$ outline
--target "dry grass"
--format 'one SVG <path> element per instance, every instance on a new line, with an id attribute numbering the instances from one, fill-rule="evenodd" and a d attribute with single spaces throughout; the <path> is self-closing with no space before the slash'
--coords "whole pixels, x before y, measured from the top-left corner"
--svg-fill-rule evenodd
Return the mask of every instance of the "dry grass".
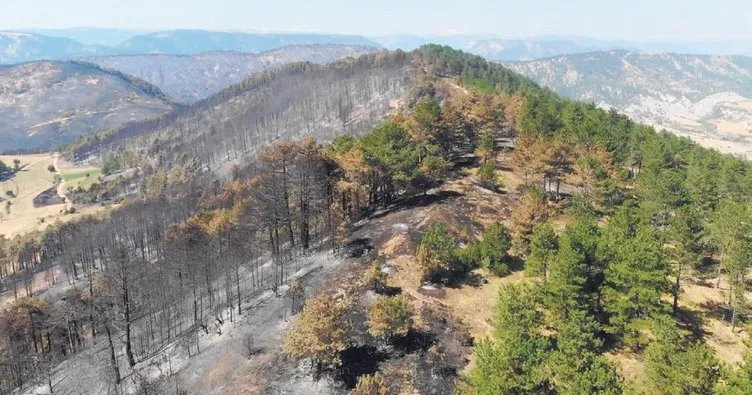
<path id="1" fill-rule="evenodd" d="M 745 101 L 737 103 L 737 106 L 741 109 L 746 111 L 752 113 L 752 100 L 748 101 Z"/>
<path id="2" fill-rule="evenodd" d="M 716 120 L 714 124 L 719 134 L 728 134 L 735 135 L 748 136 L 752 135 L 752 126 L 751 126 L 745 122 L 734 122 L 726 120 Z"/>
<path id="3" fill-rule="evenodd" d="M 493 330 L 492 321 L 493 314 L 501 287 L 507 284 L 515 284 L 526 280 L 523 272 L 517 272 L 505 277 L 498 277 L 484 270 L 474 272 L 486 278 L 487 283 L 477 287 L 463 285 L 457 288 L 448 288 L 442 302 L 451 309 L 453 315 L 467 326 L 473 338 L 479 339 L 490 336 Z"/>
<path id="4" fill-rule="evenodd" d="M 6 198 L 5 192 L 9 190 L 15 194 L 14 198 L 10 199 L 11 205 L 10 215 L 5 210 L 5 206 L 0 207 L 0 235 L 10 237 L 38 230 L 43 230 L 52 223 L 58 222 L 66 222 L 79 217 L 101 211 L 102 207 L 97 205 L 78 209 L 76 214 L 68 215 L 64 213 L 67 206 L 63 203 L 40 207 L 35 207 L 33 201 L 35 197 L 54 186 L 54 174 L 48 170 L 48 166 L 61 166 L 55 156 L 51 154 L 35 154 L 33 155 L 0 156 L 0 160 L 12 166 L 13 159 L 20 159 L 22 163 L 22 171 L 18 172 L 13 178 L 0 183 L 0 196 Z M 74 168 L 70 168 L 64 171 L 75 172 Z M 82 171 L 88 171 L 92 169 L 88 168 Z"/>
<path id="5" fill-rule="evenodd" d="M 633 383 L 639 386 L 643 381 L 645 377 L 645 369 L 643 361 L 633 352 L 626 350 L 620 350 L 617 352 L 611 352 L 605 353 L 606 359 L 612 363 L 615 364 L 620 374 L 625 381 Z"/>
<path id="6" fill-rule="evenodd" d="M 733 331 L 731 325 L 725 318 L 724 314 L 728 297 L 728 285 L 724 278 L 720 288 L 715 288 L 716 281 L 710 281 L 706 284 L 695 280 L 685 281 L 682 285 L 682 293 L 679 299 L 679 305 L 686 313 L 692 315 L 695 320 L 700 322 L 700 328 L 703 333 L 703 338 L 707 345 L 712 348 L 718 358 L 722 361 L 729 364 L 740 364 L 743 360 L 743 354 L 746 349 L 745 341 L 749 338 L 749 334 L 738 325 Z M 748 300 L 752 295 L 748 292 L 747 296 Z"/>

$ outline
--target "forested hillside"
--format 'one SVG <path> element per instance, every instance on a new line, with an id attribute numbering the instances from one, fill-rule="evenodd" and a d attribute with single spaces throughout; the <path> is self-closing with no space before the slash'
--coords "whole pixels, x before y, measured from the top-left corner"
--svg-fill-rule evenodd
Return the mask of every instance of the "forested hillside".
<path id="1" fill-rule="evenodd" d="M 137 152 L 147 177 L 139 197 L 105 217 L 69 224 L 13 240 L 2 240 L 2 274 L 8 300 L 0 321 L 3 392 L 16 388 L 71 390 L 86 380 L 87 388 L 146 393 L 193 391 L 358 393 L 749 393 L 752 354 L 744 352 L 745 365 L 723 359 L 706 322 L 728 329 L 733 340 L 741 342 L 748 313 L 746 279 L 752 260 L 752 171 L 749 164 L 631 121 L 623 115 L 561 98 L 501 66 L 447 47 L 427 46 L 412 53 L 379 53 L 322 67 L 302 63 L 259 75 L 148 128 L 114 135 L 109 155 Z M 687 305 L 690 287 L 721 296 L 716 305 Z M 220 168 L 235 160 L 229 182 L 222 184 Z M 89 152 L 80 144 L 73 153 Z"/>
<path id="2" fill-rule="evenodd" d="M 744 156 L 752 156 L 752 58 L 740 56 L 714 56 L 665 53 L 656 54 L 622 51 L 603 51 L 584 54 L 573 54 L 527 62 L 509 63 L 508 67 L 521 73 L 564 96 L 577 100 L 594 103 L 604 108 L 614 108 L 637 121 L 663 128 L 683 136 L 687 136 L 702 145 L 726 153 Z"/>
<path id="3" fill-rule="evenodd" d="M 163 166 L 179 165 L 200 170 L 205 166 L 217 167 L 258 152 L 272 142 L 309 136 L 325 141 L 345 133 L 360 134 L 372 128 L 395 108 L 401 106 L 400 100 L 410 87 L 414 74 L 411 55 L 401 52 L 388 53 L 384 52 L 343 60 L 324 67 L 307 63 L 296 63 L 253 75 L 247 79 L 189 107 L 169 114 L 161 118 L 129 124 L 109 132 L 82 139 L 70 148 L 74 157 L 83 158 L 103 148 L 111 152 L 120 149 L 136 151 L 143 157 L 155 160 Z"/>

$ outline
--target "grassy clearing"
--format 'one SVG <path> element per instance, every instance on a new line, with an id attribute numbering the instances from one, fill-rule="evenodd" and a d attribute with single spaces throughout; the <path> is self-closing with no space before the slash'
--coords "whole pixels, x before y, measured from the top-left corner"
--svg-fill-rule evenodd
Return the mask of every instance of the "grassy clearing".
<path id="1" fill-rule="evenodd" d="M 40 193 L 54 186 L 54 174 L 46 168 L 54 163 L 54 156 L 48 155 L 24 155 L 0 157 L 6 163 L 12 163 L 13 159 L 20 159 L 22 169 L 10 179 L 0 183 L 0 192 L 3 198 L 11 202 L 10 212 L 6 211 L 5 201 L 0 211 L 0 234 L 12 236 L 43 228 L 57 216 L 61 215 L 61 211 L 65 208 L 64 204 L 54 205 L 38 208 L 34 207 L 33 200 Z M 8 198 L 5 191 L 10 191 L 14 193 L 14 198 Z"/>
<path id="2" fill-rule="evenodd" d="M 83 169 L 73 168 L 71 169 L 66 169 L 62 170 L 61 175 L 62 179 L 66 181 L 67 185 L 65 187 L 70 186 L 74 188 L 81 187 L 87 190 L 91 184 L 98 182 L 101 175 L 101 169 L 97 168 L 89 168 Z"/>
<path id="3" fill-rule="evenodd" d="M 59 204 L 42 207 L 35 207 L 33 201 L 36 196 L 55 185 L 55 173 L 49 171 L 48 166 L 54 166 L 61 171 L 61 177 L 71 179 L 70 184 L 74 186 L 77 181 L 83 184 L 82 187 L 88 187 L 91 183 L 96 182 L 101 171 L 96 168 L 81 168 L 69 167 L 61 169 L 60 160 L 53 155 L 49 154 L 19 155 L 12 155 L 0 156 L 0 160 L 12 166 L 14 158 L 20 160 L 22 169 L 11 178 L 0 183 L 0 196 L 3 200 L 0 207 L 0 235 L 11 237 L 37 230 L 42 230 L 50 224 L 57 222 L 65 222 L 85 214 L 91 214 L 102 209 L 101 205 L 82 209 L 78 207 L 75 215 L 65 215 L 66 204 Z M 11 203 L 10 212 L 5 209 L 7 200 Z M 11 199 L 5 194 L 9 190 L 14 194 Z M 90 177 L 85 177 L 88 172 Z"/>

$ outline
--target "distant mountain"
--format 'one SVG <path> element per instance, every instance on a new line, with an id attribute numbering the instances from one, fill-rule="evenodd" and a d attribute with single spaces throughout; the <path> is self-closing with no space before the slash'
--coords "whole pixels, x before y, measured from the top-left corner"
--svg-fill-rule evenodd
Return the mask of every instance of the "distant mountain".
<path id="1" fill-rule="evenodd" d="M 554 36 L 545 36 L 516 39 L 503 38 L 492 35 L 460 35 L 438 36 L 396 35 L 391 35 L 371 38 L 388 49 L 412 50 L 429 43 L 448 45 L 461 50 L 483 56 L 491 60 L 504 61 L 519 61 L 540 59 L 557 56 L 577 54 L 600 51 L 623 50 L 656 53 L 670 52 L 675 53 L 727 55 L 752 55 L 752 42 L 742 41 L 694 42 L 636 42 L 620 40 L 614 41 L 607 41 L 584 37 Z"/>
<path id="2" fill-rule="evenodd" d="M 446 45 L 485 57 L 491 60 L 510 61 L 530 60 L 566 54 L 581 53 L 608 48 L 607 44 L 596 40 L 586 39 L 567 39 L 545 38 L 515 39 L 507 39 L 486 35 L 423 36 L 405 35 L 394 35 L 373 38 L 388 49 L 395 49 L 412 50 L 426 44 L 431 43 Z"/>
<path id="3" fill-rule="evenodd" d="M 81 136 L 116 127 L 126 122 L 144 119 L 160 115 L 172 109 L 173 105 L 159 89 L 147 83 L 121 73 L 103 70 L 95 65 L 75 62 L 43 61 L 12 66 L 0 66 L 0 151 L 41 149 L 72 141 Z"/>
<path id="4" fill-rule="evenodd" d="M 438 36 L 399 35 L 389 35 L 385 36 L 373 37 L 371 39 L 390 50 L 401 49 L 405 51 L 411 51 L 427 44 L 434 44 L 447 45 L 467 52 L 479 42 L 496 38 L 495 36 L 487 35 L 460 35 Z"/>
<path id="5" fill-rule="evenodd" d="M 491 39 L 478 42 L 471 46 L 468 50 L 473 53 L 485 57 L 490 60 L 505 61 L 514 61 L 538 59 L 567 54 L 575 54 L 588 52 L 601 49 L 597 46 L 584 44 L 572 41 L 546 40 L 515 40 Z"/>
<path id="6" fill-rule="evenodd" d="M 23 29 L 19 31 L 37 34 L 71 39 L 87 45 L 94 45 L 114 47 L 122 43 L 135 36 L 151 33 L 151 31 L 142 30 L 103 28 L 81 27 L 79 28 L 51 29 Z"/>
<path id="7" fill-rule="evenodd" d="M 155 54 L 86 58 L 86 61 L 94 63 L 104 68 L 113 69 L 138 77 L 157 86 L 169 95 L 183 102 L 194 102 L 207 97 L 229 86 L 240 82 L 250 74 L 267 68 L 298 61 L 307 61 L 315 63 L 329 63 L 348 56 L 357 56 L 377 50 L 373 47 L 333 44 L 319 44 L 315 45 L 294 45 L 259 54 L 219 51 L 190 55 Z"/>
<path id="8" fill-rule="evenodd" d="M 727 152 L 752 157 L 752 58 L 737 56 L 716 56 L 665 54 L 648 54 L 623 51 L 606 51 L 577 55 L 571 55 L 518 63 L 505 63 L 508 67 L 563 95 L 582 101 L 592 102 L 603 107 L 614 107 L 638 121 L 648 123 L 692 138 L 704 145 Z"/>
<path id="9" fill-rule="evenodd" d="M 65 38 L 45 36 L 31 33 L 5 32 L 0 32 L 0 64 L 8 64 L 19 63 L 43 59 L 48 60 L 60 60 L 86 56 L 104 55 L 112 53 L 111 49 L 99 46 L 87 45 Z"/>
<path id="10" fill-rule="evenodd" d="M 310 34 L 259 34 L 216 32 L 197 30 L 174 30 L 154 33 L 133 37 L 115 48 L 121 53 L 137 54 L 152 53 L 181 54 L 192 54 L 211 51 L 231 51 L 257 53 L 267 51 L 289 45 L 330 44 L 341 44 L 379 47 L 380 45 L 373 41 L 362 36 L 342 35 Z"/>

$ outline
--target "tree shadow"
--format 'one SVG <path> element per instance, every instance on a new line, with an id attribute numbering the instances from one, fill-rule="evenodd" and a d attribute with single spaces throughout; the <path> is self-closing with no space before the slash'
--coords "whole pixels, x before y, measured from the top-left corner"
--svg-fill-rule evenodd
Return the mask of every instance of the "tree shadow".
<path id="1" fill-rule="evenodd" d="M 344 254 L 349 258 L 358 258 L 373 250 L 372 240 L 369 238 L 358 238 L 349 242 L 344 248 Z"/>
<path id="2" fill-rule="evenodd" d="M 488 281 L 486 277 L 478 273 L 471 272 L 461 275 L 456 275 L 451 277 L 445 284 L 446 287 L 454 289 L 460 288 L 466 285 L 470 286 L 474 288 L 478 288 L 488 283 Z"/>
<path id="3" fill-rule="evenodd" d="M 522 271 L 525 269 L 525 260 L 521 257 L 508 255 L 504 258 L 504 262 L 512 273 Z"/>
<path id="4" fill-rule="evenodd" d="M 717 276 L 717 270 L 719 262 L 713 258 L 707 256 L 702 258 L 699 264 L 694 269 L 697 274 L 703 279 L 707 279 L 712 278 Z"/>
<path id="5" fill-rule="evenodd" d="M 713 318 L 721 320 L 727 320 L 731 319 L 732 311 L 730 307 L 724 303 L 713 301 L 705 301 L 700 304 L 701 308 L 707 311 L 707 316 Z"/>
<path id="6" fill-rule="evenodd" d="M 390 297 L 393 297 L 402 294 L 402 287 L 382 286 L 384 287 L 380 287 L 377 291 L 378 294 Z"/>
<path id="7" fill-rule="evenodd" d="M 706 332 L 702 328 L 704 320 L 696 311 L 694 311 L 680 307 L 677 311 L 676 318 L 680 326 L 689 331 L 693 334 L 694 338 L 698 340 L 704 338 Z"/>
<path id="8" fill-rule="evenodd" d="M 354 388 L 357 383 L 358 377 L 375 373 L 378 370 L 379 364 L 388 358 L 387 354 L 378 350 L 375 346 L 369 345 L 353 345 L 340 354 L 342 365 L 333 372 L 336 379 L 344 384 L 349 389 Z"/>
<path id="9" fill-rule="evenodd" d="M 398 200 L 388 208 L 376 212 L 370 216 L 370 219 L 379 219 L 394 213 L 415 208 L 419 208 L 441 203 L 449 199 L 456 198 L 464 195 L 463 194 L 455 191 L 438 191 L 440 192 L 423 195 L 418 195 L 411 197 Z"/>
<path id="10" fill-rule="evenodd" d="M 420 331 L 413 328 L 408 331 L 407 335 L 393 339 L 390 344 L 394 347 L 395 350 L 402 354 L 411 354 L 417 352 L 424 352 L 436 343 L 436 336 L 430 332 Z"/>

